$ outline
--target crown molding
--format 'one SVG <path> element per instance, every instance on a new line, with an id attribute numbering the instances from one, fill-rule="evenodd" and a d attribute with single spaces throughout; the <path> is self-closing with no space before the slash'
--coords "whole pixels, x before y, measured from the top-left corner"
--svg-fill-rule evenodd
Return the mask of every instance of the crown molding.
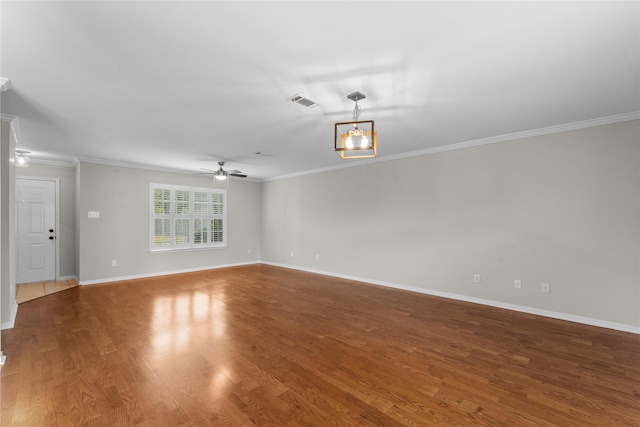
<path id="1" fill-rule="evenodd" d="M 543 128 L 457 143 L 415 151 L 370 159 L 366 159 L 320 168 L 263 179 L 243 178 L 242 180 L 252 182 L 268 182 L 333 171 L 348 168 L 383 162 L 427 155 L 491 144 L 518 140 L 533 137 L 570 131 L 640 119 L 640 111 L 632 112 L 589 120 L 559 125 Z M 73 167 L 81 162 L 164 172 L 187 174 L 191 174 L 195 172 L 179 169 L 100 159 L 79 157 L 70 162 L 63 162 L 42 160 L 31 158 L 32 163 L 38 164 L 67 167 Z M 0 113 L 0 119 L 4 122 L 10 123 L 12 132 L 16 142 L 20 141 L 20 131 L 18 117 Z"/>
<path id="2" fill-rule="evenodd" d="M 81 162 L 118 167 L 122 167 L 161 172 L 176 173 L 189 175 L 193 175 L 198 172 L 189 171 L 182 169 L 171 168 L 155 166 L 133 163 L 109 160 L 93 158 L 77 157 L 74 162 L 75 165 Z M 251 177 L 241 178 L 230 176 L 227 179 L 254 182 L 260 182 L 262 181 Z"/>
<path id="3" fill-rule="evenodd" d="M 0 121 L 8 123 L 12 122 L 13 120 L 17 120 L 17 117 L 12 115 L 9 115 L 4 113 L 0 113 Z"/>
<path id="4" fill-rule="evenodd" d="M 598 118 L 584 121 L 576 122 L 502 135 L 457 143 L 399 154 L 368 159 L 322 168 L 305 171 L 264 179 L 264 182 L 274 181 L 308 175 L 338 170 L 348 168 L 389 161 L 434 154 L 439 153 L 473 147 L 516 140 L 533 137 L 570 131 L 629 121 L 640 119 L 640 111 L 636 111 L 626 113 Z"/>
<path id="5" fill-rule="evenodd" d="M 67 167 L 74 168 L 78 162 L 72 161 L 73 162 L 57 161 L 40 159 L 36 159 L 32 157 L 29 157 L 30 161 L 32 165 L 36 164 L 41 165 L 61 167 Z"/>
<path id="6" fill-rule="evenodd" d="M 3 92 L 8 90 L 11 89 L 11 80 L 8 78 L 0 77 L 0 92 Z"/>
<path id="7" fill-rule="evenodd" d="M 17 145 L 21 140 L 21 136 L 18 117 L 6 114 L 0 113 L 0 121 L 7 123 L 9 123 L 12 135 L 16 144 Z"/>
<path id="8" fill-rule="evenodd" d="M 82 157 L 75 157 L 75 164 L 82 162 L 110 166 L 131 168 L 164 172 L 182 173 L 186 174 L 192 172 L 185 172 L 187 171 L 172 168 L 147 165 L 130 162 L 125 162 L 94 158 Z"/>

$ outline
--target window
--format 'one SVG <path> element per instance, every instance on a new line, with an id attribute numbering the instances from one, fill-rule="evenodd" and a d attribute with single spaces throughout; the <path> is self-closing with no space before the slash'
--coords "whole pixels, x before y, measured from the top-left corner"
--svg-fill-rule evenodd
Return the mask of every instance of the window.
<path id="1" fill-rule="evenodd" d="M 215 247 L 226 247 L 226 190 L 205 188 L 185 187 L 157 184 L 150 184 L 150 251 L 158 251 Z"/>

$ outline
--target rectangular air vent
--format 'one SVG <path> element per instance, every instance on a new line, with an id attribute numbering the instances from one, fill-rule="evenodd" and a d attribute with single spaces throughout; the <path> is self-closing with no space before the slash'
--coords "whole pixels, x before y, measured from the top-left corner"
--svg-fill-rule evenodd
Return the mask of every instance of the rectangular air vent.
<path id="1" fill-rule="evenodd" d="M 312 108 L 318 104 L 314 101 L 304 96 L 299 94 L 296 94 L 286 99 L 292 102 L 298 104 L 307 108 Z"/>

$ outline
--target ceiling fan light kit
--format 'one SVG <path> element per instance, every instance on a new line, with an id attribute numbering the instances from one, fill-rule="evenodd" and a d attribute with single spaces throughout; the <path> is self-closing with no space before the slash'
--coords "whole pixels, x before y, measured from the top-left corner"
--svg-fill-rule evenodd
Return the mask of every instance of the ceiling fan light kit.
<path id="1" fill-rule="evenodd" d="M 238 170 L 224 170 L 223 167 L 225 163 L 223 160 L 218 162 L 219 168 L 217 171 L 202 168 L 205 172 L 199 174 L 213 175 L 214 181 L 214 188 L 217 181 L 226 181 L 228 186 L 228 182 L 227 178 L 230 176 L 242 178 L 246 178 L 247 175 Z"/>
<path id="2" fill-rule="evenodd" d="M 346 97 L 356 102 L 353 113 L 353 121 L 335 123 L 334 128 L 334 149 L 339 154 L 342 159 L 350 159 L 373 158 L 377 156 L 377 134 L 375 130 L 375 124 L 373 120 L 369 120 L 359 121 L 360 109 L 358 101 L 367 97 L 362 92 L 354 92 Z"/>

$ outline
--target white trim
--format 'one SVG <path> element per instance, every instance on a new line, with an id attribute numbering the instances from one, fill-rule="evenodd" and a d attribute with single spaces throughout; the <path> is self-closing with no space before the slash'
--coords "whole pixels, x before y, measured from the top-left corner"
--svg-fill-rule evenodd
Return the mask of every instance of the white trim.
<path id="1" fill-rule="evenodd" d="M 79 282 L 80 285 L 90 285 L 129 280 L 144 278 L 177 274 L 194 272 L 239 266 L 256 264 L 260 264 L 260 261 L 252 261 L 250 262 L 245 262 L 201 267 L 160 272 L 148 273 L 126 276 L 113 277 L 101 279 L 89 280 L 84 280 Z"/>
<path id="2" fill-rule="evenodd" d="M 0 366 L 3 366 L 4 365 L 6 360 L 6 356 L 4 355 L 3 354 L 1 350 L 0 353 Z"/>
<path id="3" fill-rule="evenodd" d="M 74 160 L 74 164 L 81 162 L 93 164 L 97 164 L 118 167 L 122 167 L 154 171 L 203 176 L 201 170 L 197 171 L 189 171 L 182 169 L 177 169 L 166 167 L 154 166 L 135 163 L 131 163 L 118 161 L 98 159 L 94 158 L 76 157 Z M 263 180 L 249 177 L 242 178 L 229 175 L 226 179 L 254 182 L 260 182 Z"/>
<path id="4" fill-rule="evenodd" d="M 34 158 L 30 156 L 29 159 L 32 165 L 36 164 L 43 165 L 60 167 L 64 167 L 75 168 L 76 164 L 73 162 L 58 161 L 39 159 Z"/>
<path id="5" fill-rule="evenodd" d="M 190 173 L 192 174 L 196 172 L 189 172 L 182 170 L 165 167 L 160 167 L 135 163 L 92 158 L 80 157 L 76 157 L 74 162 L 81 162 L 95 164 L 105 165 L 110 166 L 131 168 L 164 172 L 181 173 Z"/>
<path id="6" fill-rule="evenodd" d="M 550 134 L 582 129 L 640 119 L 640 111 L 635 111 L 593 119 L 502 135 L 480 139 L 461 142 L 393 155 L 361 160 L 354 160 L 336 165 L 261 179 L 248 177 L 244 178 L 228 177 L 232 179 L 239 179 L 251 182 L 268 182 L 314 174 L 370 164 L 433 154 L 467 148 L 491 144 Z M 187 174 L 195 174 L 201 171 L 188 171 L 180 169 L 101 159 L 80 157 L 75 157 L 73 163 L 74 165 L 81 162 L 164 172 Z M 68 165 L 68 163 L 62 163 L 31 159 L 33 163 L 39 163 L 57 165 Z M 17 122 L 17 118 L 7 116 L 8 121 Z"/>
<path id="7" fill-rule="evenodd" d="M 8 90 L 11 89 L 11 81 L 9 78 L 1 77 L 0 78 L 0 92 L 3 92 Z"/>
<path id="8" fill-rule="evenodd" d="M 13 304 L 13 308 L 11 314 L 10 319 L 8 322 L 4 322 L 0 324 L 0 330 L 11 329 L 14 327 L 18 309 L 18 305 L 15 299 L 14 298 Z"/>
<path id="9" fill-rule="evenodd" d="M 17 146 L 21 139 L 18 117 L 6 114 L 0 113 L 0 121 L 7 123 L 9 123 L 11 132 L 14 140 Z"/>
<path id="10" fill-rule="evenodd" d="M 491 300 L 421 288 L 388 282 L 374 280 L 361 277 L 340 274 L 301 267 L 286 264 L 274 263 L 262 261 L 262 264 L 297 270 L 334 277 L 362 282 L 375 285 L 398 289 L 446 298 L 489 306 L 504 309 L 546 317 L 578 323 L 636 334 L 640 334 L 640 326 L 636 326 L 614 322 L 546 310 L 525 306 L 517 305 Z"/>
<path id="11" fill-rule="evenodd" d="M 56 249 L 55 258 L 55 277 L 58 281 L 60 277 L 60 257 L 61 253 L 60 242 L 61 229 L 60 208 L 60 180 L 57 178 L 54 179 L 55 185 L 55 239 L 55 245 Z"/>
<path id="12" fill-rule="evenodd" d="M 626 113 L 584 121 L 570 123 L 548 127 L 502 135 L 480 139 L 461 142 L 393 155 L 349 162 L 327 167 L 293 173 L 264 179 L 264 182 L 274 181 L 331 171 L 370 164 L 422 156 L 467 148 L 533 137 L 582 129 L 640 119 L 640 111 Z"/>

